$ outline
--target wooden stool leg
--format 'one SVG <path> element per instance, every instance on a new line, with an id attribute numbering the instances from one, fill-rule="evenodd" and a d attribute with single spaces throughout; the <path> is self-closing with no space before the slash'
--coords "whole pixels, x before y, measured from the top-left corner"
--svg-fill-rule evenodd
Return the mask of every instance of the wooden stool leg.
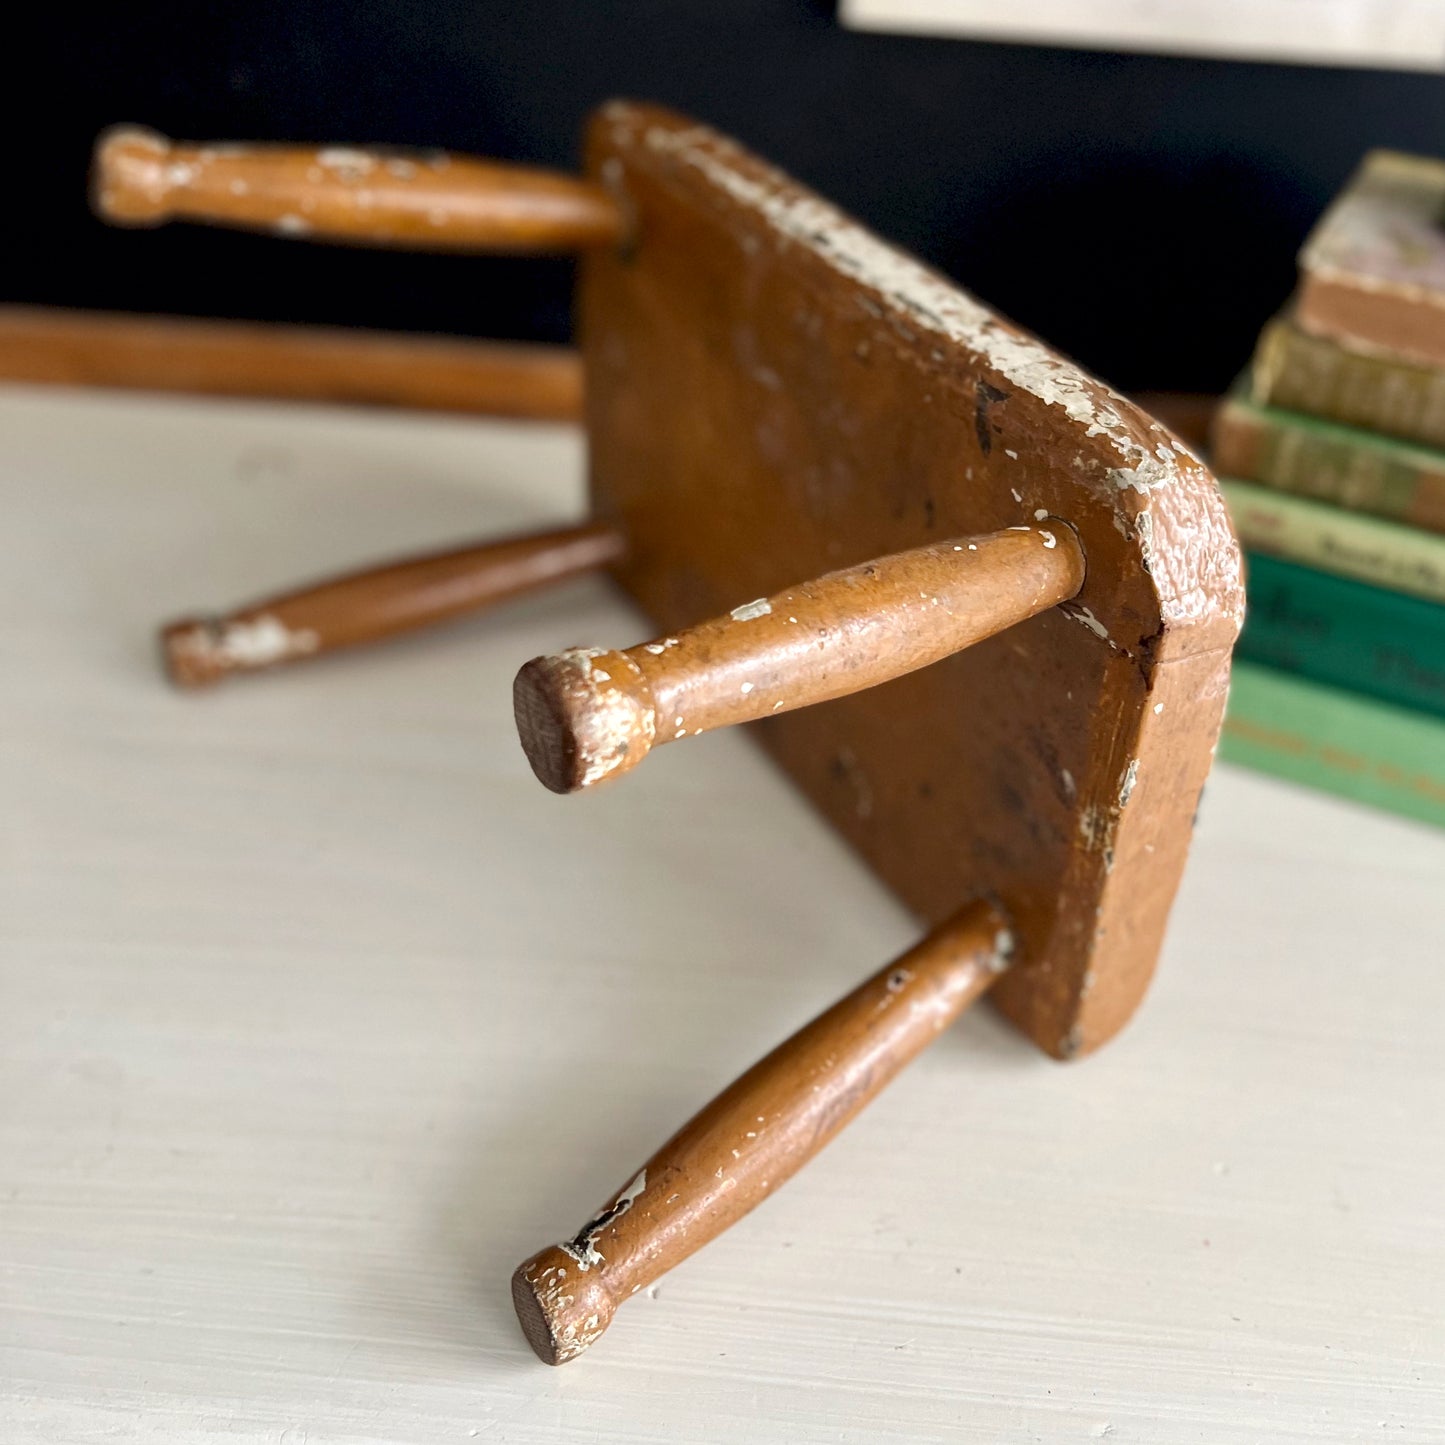
<path id="1" fill-rule="evenodd" d="M 181 145 L 136 126 L 119 126 L 103 135 L 95 151 L 93 203 L 101 217 L 121 225 L 155 226 L 173 218 L 275 233 L 284 236 L 413 249 L 528 253 L 575 250 L 619 244 L 627 229 L 621 204 L 601 185 L 549 171 L 442 154 L 381 153 L 343 147 L 313 149 L 265 145 Z"/>
<path id="2" fill-rule="evenodd" d="M 1011 937 L 1002 915 L 986 903 L 974 903 L 807 1025 L 741 1076 L 679 1131 L 571 1240 L 543 1250 L 517 1268 L 512 1283 L 514 1303 L 526 1338 L 542 1360 L 555 1366 L 581 1355 L 606 1329 L 618 1306 L 748 1213 L 830 1141 L 898 1072 L 990 986 L 1010 961 Z"/>
<path id="3" fill-rule="evenodd" d="M 571 792 L 632 768 L 655 746 L 708 730 L 847 695 L 928 665 L 1074 596 L 1084 582 L 1084 559 L 1075 533 L 1064 523 L 1044 522 L 973 538 L 954 539 L 879 559 L 738 607 L 728 615 L 624 651 L 581 649 L 533 660 L 521 669 L 513 689 L 520 739 L 538 779 L 555 792 Z"/>
<path id="4" fill-rule="evenodd" d="M 615 563 L 626 551 L 622 535 L 606 524 L 587 524 L 436 553 L 346 575 L 255 603 L 221 617 L 193 618 L 171 623 L 161 633 L 163 658 L 173 683 L 188 688 L 212 684 L 231 674 L 254 671 L 425 627 Z"/>

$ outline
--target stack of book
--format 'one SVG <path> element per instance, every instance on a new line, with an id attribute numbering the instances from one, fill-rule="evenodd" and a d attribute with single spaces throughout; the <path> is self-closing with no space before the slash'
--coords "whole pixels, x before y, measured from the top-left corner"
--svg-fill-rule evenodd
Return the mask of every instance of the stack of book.
<path id="1" fill-rule="evenodd" d="M 1300 254 L 1300 285 L 1290 308 L 1262 332 L 1249 369 L 1215 415 L 1211 454 L 1246 553 L 1248 613 L 1238 652 L 1221 754 L 1225 758 L 1445 826 L 1445 162 L 1374 151 L 1323 217 Z"/>

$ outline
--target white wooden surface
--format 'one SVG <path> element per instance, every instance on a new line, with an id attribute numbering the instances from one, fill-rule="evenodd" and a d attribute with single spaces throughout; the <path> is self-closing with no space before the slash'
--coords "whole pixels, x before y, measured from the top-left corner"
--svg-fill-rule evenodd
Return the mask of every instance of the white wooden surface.
<path id="1" fill-rule="evenodd" d="M 662 752 L 638 775 L 595 797 L 555 799 L 531 780 L 511 732 L 508 683 L 521 659 L 562 644 L 636 641 L 641 622 L 600 583 L 581 584 L 429 638 L 182 698 L 160 684 L 150 638 L 157 619 L 401 548 L 564 518 L 580 504 L 576 441 L 559 429 L 14 390 L 0 396 L 0 1440 L 7 1442 L 629 1442 L 1445 1440 L 1445 836 L 1222 768 L 1213 780 L 1158 982 L 1140 1019 L 1097 1058 L 1063 1067 L 1036 1055 L 986 1010 L 960 1024 L 818 1161 L 740 1227 L 629 1304 L 591 1356 L 557 1371 L 534 1362 L 514 1324 L 506 1284 L 515 1261 L 571 1229 L 695 1106 L 759 1053 L 910 939 L 911 924 L 740 735 L 715 735 Z"/>

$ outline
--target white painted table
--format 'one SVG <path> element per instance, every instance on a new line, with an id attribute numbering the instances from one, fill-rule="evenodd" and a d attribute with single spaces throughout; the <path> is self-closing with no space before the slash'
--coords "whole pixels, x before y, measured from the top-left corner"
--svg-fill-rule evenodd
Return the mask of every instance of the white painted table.
<path id="1" fill-rule="evenodd" d="M 766 1048 L 910 939 L 911 923 L 741 735 L 720 734 L 662 752 L 624 786 L 564 801 L 534 783 L 512 735 L 508 685 L 520 660 L 566 643 L 635 641 L 642 624 L 601 582 L 579 584 L 436 635 L 184 698 L 163 687 L 151 654 L 157 620 L 400 549 L 559 520 L 580 507 L 578 443 L 559 429 L 14 389 L 0 395 L 0 1441 L 333 1443 L 1031 1440 L 1206 1443 L 1445 1438 L 1445 836 L 1221 767 L 1213 780 L 1159 978 L 1140 1019 L 1100 1056 L 1070 1067 L 1047 1062 L 983 1009 L 932 1050 L 820 1159 L 748 1220 L 625 1308 L 602 1345 L 560 1371 L 536 1363 L 516 1330 L 506 1285 L 517 1260 L 571 1230 L 692 1109 Z"/>

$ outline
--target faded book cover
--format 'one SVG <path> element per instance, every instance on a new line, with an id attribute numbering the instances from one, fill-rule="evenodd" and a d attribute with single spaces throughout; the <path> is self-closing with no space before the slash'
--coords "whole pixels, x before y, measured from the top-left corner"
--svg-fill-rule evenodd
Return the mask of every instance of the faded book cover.
<path id="1" fill-rule="evenodd" d="M 1300 253 L 1301 284 L 1295 312 L 1300 327 L 1312 333 L 1428 365 L 1445 365 L 1445 161 L 1380 149 L 1370 153 L 1315 227 Z"/>

